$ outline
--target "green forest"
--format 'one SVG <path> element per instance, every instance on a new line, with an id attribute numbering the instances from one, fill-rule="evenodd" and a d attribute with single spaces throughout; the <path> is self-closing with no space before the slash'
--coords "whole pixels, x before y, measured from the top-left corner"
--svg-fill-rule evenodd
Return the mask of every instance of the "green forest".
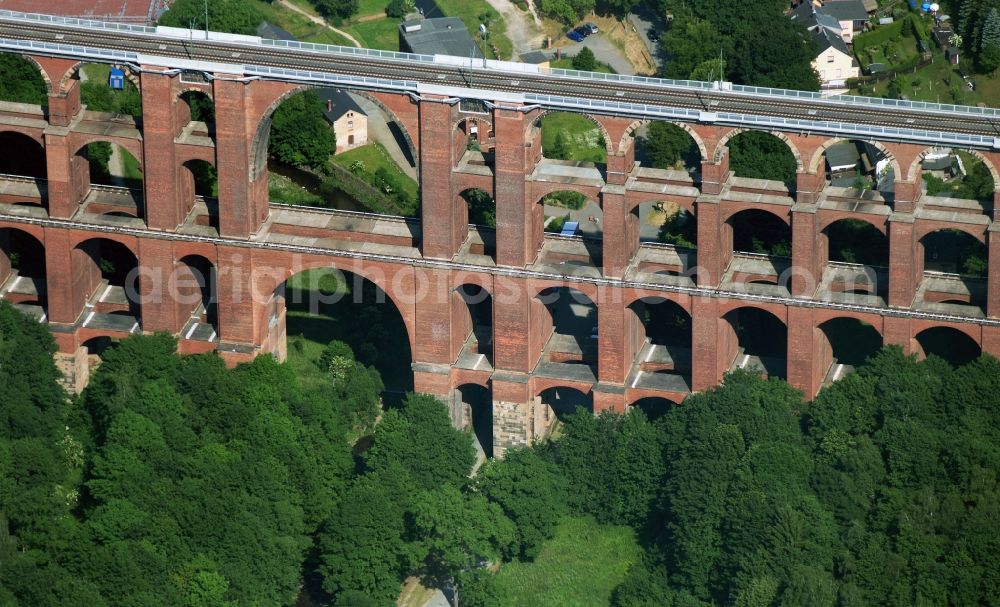
<path id="1" fill-rule="evenodd" d="M 808 403 L 786 383 L 737 371 L 720 387 L 689 397 L 682 406 L 646 413 L 636 407 L 624 415 L 580 411 L 565 422 L 559 437 L 487 462 L 473 476 L 472 436 L 451 427 L 445 406 L 430 395 L 409 395 L 400 406 L 381 410 L 379 373 L 357 362 L 347 344 L 334 341 L 314 361 L 328 376 L 327 385 L 302 384 L 291 367 L 266 356 L 229 370 L 216 355 L 178 356 L 171 336 L 132 336 L 108 351 L 84 393 L 70 398 L 57 383 L 53 341 L 45 327 L 2 303 L 0 315 L 0 605 L 64 606 L 394 605 L 404 578 L 417 575 L 428 586 L 458 588 L 464 606 L 511 605 L 536 559 L 547 565 L 580 534 L 594 534 L 593 557 L 621 570 L 608 594 L 613 606 L 814 606 L 992 604 L 1000 600 L 999 534 L 1000 362 L 987 356 L 956 369 L 936 357 L 919 362 L 890 347 Z"/>

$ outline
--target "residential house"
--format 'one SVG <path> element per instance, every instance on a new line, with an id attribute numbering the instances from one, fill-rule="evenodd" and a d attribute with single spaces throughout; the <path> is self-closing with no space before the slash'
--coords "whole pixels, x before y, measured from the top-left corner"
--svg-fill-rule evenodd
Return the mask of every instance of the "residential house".
<path id="1" fill-rule="evenodd" d="M 853 18 L 844 21 L 824 11 L 824 7 L 817 7 L 807 0 L 793 9 L 790 15 L 791 20 L 802 24 L 813 39 L 818 50 L 816 59 L 812 61 L 812 65 L 819 75 L 823 90 L 838 90 L 846 88 L 846 80 L 860 76 L 860 68 L 849 50 L 845 37 L 853 39 L 854 25 Z"/>
<path id="2" fill-rule="evenodd" d="M 317 91 L 324 104 L 324 116 L 336 134 L 336 154 L 367 144 L 368 140 L 367 115 L 348 92 L 340 89 L 324 88 Z"/>
<path id="3" fill-rule="evenodd" d="M 852 44 L 854 34 L 864 31 L 867 26 L 869 17 L 862 0 L 828 0 L 816 11 L 835 19 L 839 22 L 842 31 L 841 36 L 845 43 Z"/>

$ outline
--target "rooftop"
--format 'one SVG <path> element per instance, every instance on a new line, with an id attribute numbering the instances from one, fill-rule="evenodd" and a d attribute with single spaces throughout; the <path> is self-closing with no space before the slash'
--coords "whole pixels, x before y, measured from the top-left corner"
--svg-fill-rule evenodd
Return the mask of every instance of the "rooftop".
<path id="1" fill-rule="evenodd" d="M 358 114 L 367 115 L 364 111 L 346 91 L 341 89 L 327 88 L 321 88 L 316 91 L 324 103 L 324 114 L 329 122 L 333 123 L 347 112 L 352 111 Z"/>
<path id="2" fill-rule="evenodd" d="M 267 21 L 263 21 L 258 27 L 256 31 L 257 35 L 265 39 L 280 40 L 295 40 L 294 36 L 291 33 L 276 25 Z"/>
<path id="3" fill-rule="evenodd" d="M 483 54 L 466 28 L 462 20 L 456 17 L 448 17 L 405 21 L 398 26 L 401 39 L 401 47 L 408 47 L 411 53 L 431 55 L 439 54 L 461 57 L 470 57 L 483 58 Z"/>
<path id="4" fill-rule="evenodd" d="M 153 23 L 166 8 L 168 0 L 61 0 L 50 2 L 43 2 L 39 0 L 0 0 L 0 9 L 24 12 L 43 12 L 47 14 L 69 17 L 93 19 L 108 21 L 134 23 Z"/>
<path id="5" fill-rule="evenodd" d="M 866 21 L 868 18 L 868 13 L 862 0 L 827 0 L 818 11 L 832 16 L 842 21 Z"/>

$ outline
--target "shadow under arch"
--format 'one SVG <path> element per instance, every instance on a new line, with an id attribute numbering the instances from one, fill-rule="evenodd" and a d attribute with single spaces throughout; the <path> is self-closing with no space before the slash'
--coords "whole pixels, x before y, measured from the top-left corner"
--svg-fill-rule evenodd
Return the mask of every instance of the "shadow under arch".
<path id="1" fill-rule="evenodd" d="M 264 310 L 266 326 L 285 320 L 284 337 L 304 342 L 302 352 L 296 351 L 295 356 L 320 349 L 335 339 L 347 343 L 352 349 L 357 360 L 378 370 L 385 385 L 384 400 L 388 403 L 400 403 L 404 393 L 413 389 L 412 354 L 413 327 L 403 311 L 381 285 L 363 274 L 339 269 L 327 263 L 299 270 L 278 283 L 274 289 L 271 300 Z"/>
<path id="2" fill-rule="evenodd" d="M 917 334 L 914 339 L 924 357 L 934 355 L 946 361 L 953 366 L 957 367 L 965 364 L 979 357 L 982 353 L 980 344 L 967 334 L 952 327 L 941 326 L 928 328 Z"/>

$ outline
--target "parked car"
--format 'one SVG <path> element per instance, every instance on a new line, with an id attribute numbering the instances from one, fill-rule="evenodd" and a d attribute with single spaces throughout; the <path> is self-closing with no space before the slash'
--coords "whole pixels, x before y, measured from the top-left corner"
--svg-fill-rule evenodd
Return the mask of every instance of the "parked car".
<path id="1" fill-rule="evenodd" d="M 585 36 L 575 29 L 568 32 L 567 35 L 568 38 L 575 42 L 582 42 Z"/>
<path id="2" fill-rule="evenodd" d="M 589 34 L 596 34 L 600 31 L 597 25 L 591 22 L 586 22 L 582 27 L 586 28 Z"/>

